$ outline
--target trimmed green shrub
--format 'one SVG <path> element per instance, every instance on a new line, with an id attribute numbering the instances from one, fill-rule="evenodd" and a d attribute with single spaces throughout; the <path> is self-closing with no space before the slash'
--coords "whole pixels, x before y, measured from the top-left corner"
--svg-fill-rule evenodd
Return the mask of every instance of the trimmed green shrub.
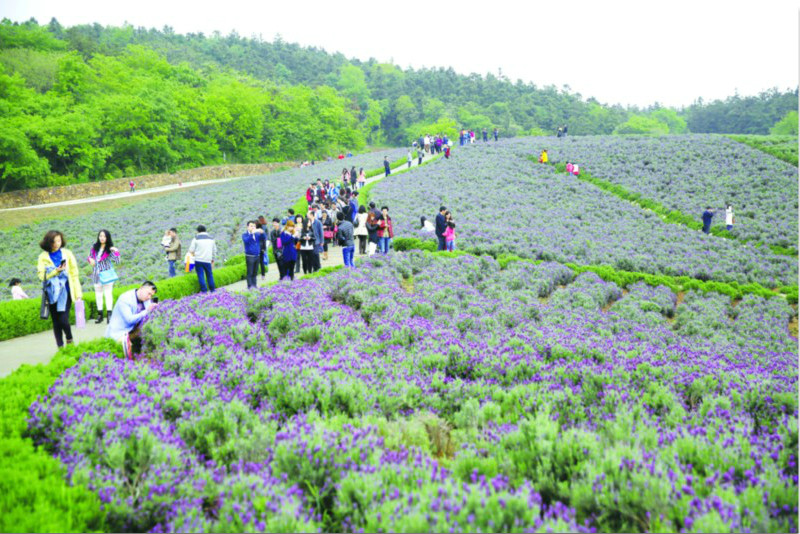
<path id="1" fill-rule="evenodd" d="M 45 394 L 64 370 L 76 364 L 81 355 L 88 353 L 106 352 L 122 357 L 122 346 L 108 339 L 100 339 L 76 345 L 69 345 L 58 351 L 49 364 L 32 366 L 24 365 L 9 376 L 0 380 L 0 510 L 0 532 L 85 532 L 103 530 L 106 517 L 96 494 L 83 486 L 71 486 L 66 482 L 64 469 L 60 461 L 44 450 L 35 447 L 26 433 L 29 406 L 39 396 Z"/>

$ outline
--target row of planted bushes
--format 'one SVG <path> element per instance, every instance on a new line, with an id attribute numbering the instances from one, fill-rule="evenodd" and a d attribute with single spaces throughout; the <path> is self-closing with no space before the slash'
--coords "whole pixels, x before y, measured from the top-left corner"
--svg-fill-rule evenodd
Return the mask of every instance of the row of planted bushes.
<path id="1" fill-rule="evenodd" d="M 51 329 L 51 321 L 39 319 L 40 299 L 26 299 L 0 302 L 0 341 L 45 331 Z M 196 276 L 180 275 L 157 282 L 158 297 L 162 300 L 179 298 L 199 292 L 199 283 Z M 221 287 L 238 281 L 246 277 L 246 266 L 244 262 L 244 255 L 237 255 L 228 260 L 225 267 L 214 269 L 213 273 L 216 286 Z M 87 318 L 94 315 L 97 311 L 94 292 L 84 292 L 85 312 Z M 140 284 L 116 286 L 113 291 L 115 302 L 124 291 L 137 288 Z M 74 305 L 71 314 L 71 320 L 74 325 Z"/>
<path id="2" fill-rule="evenodd" d="M 658 275 L 640 272 L 622 271 L 609 266 L 597 265 L 578 265 L 571 263 L 565 263 L 578 274 L 589 271 L 596 273 L 603 280 L 613 282 L 623 288 L 635 283 L 642 281 L 652 286 L 664 285 L 675 292 L 694 290 L 706 292 L 712 291 L 726 295 L 735 300 L 749 294 L 770 298 L 781 294 L 786 296 L 788 302 L 794 304 L 798 303 L 798 285 L 778 287 L 774 291 L 756 283 L 742 284 L 735 282 L 728 283 L 713 281 L 705 281 L 685 276 L 678 276 Z M 401 238 L 392 239 L 394 251 L 402 251 L 414 249 L 435 252 L 437 248 L 437 242 L 432 240 L 422 240 L 418 238 Z M 488 254 L 493 256 L 503 269 L 509 263 L 515 261 L 524 261 L 538 263 L 543 260 L 529 259 L 510 254 L 497 254 L 474 250 L 466 250 L 465 253 L 477 255 Z"/>
<path id="3" fill-rule="evenodd" d="M 96 493 L 83 486 L 67 484 L 64 468 L 60 461 L 44 448 L 36 448 L 27 434 L 27 421 L 29 417 L 29 406 L 40 396 L 45 394 L 65 369 L 76 364 L 82 353 L 108 352 L 122 357 L 122 346 L 106 338 L 61 348 L 49 363 L 35 366 L 24 365 L 9 376 L 0 380 L 0 510 L 0 532 L 90 532 L 104 530 L 105 518 L 100 501 Z"/>
<path id="4" fill-rule="evenodd" d="M 672 224 L 680 224 L 695 230 L 702 230 L 703 224 L 698 219 L 677 210 L 669 210 L 657 201 L 644 197 L 639 193 L 630 191 L 621 186 L 593 176 L 583 169 L 577 178 L 593 185 L 616 196 L 657 214 L 666 222 Z M 774 254 L 793 256 L 798 256 L 798 251 L 792 248 L 775 245 L 768 245 Z M 738 239 L 721 225 L 716 225 L 709 230 L 712 235 L 729 239 Z M 566 166 L 563 162 L 554 165 L 555 169 L 561 172 L 566 172 Z M 532 155 L 528 159 L 539 162 Z M 760 243 L 754 243 L 755 246 L 765 246 Z"/>

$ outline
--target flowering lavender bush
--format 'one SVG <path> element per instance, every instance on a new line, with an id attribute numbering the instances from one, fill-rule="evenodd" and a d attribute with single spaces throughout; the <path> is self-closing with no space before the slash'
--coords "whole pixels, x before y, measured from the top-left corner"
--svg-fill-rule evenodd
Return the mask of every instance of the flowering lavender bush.
<path id="1" fill-rule="evenodd" d="M 554 171 L 550 166 L 531 164 L 521 153 L 530 150 L 531 140 L 512 140 L 490 145 L 465 147 L 450 159 L 381 181 L 372 189 L 372 197 L 377 203 L 390 205 L 396 234 L 428 238 L 433 236 L 419 229 L 419 216 L 426 215 L 431 221 L 439 205 L 445 205 L 453 212 L 456 223 L 456 247 L 497 254 L 509 253 L 527 257 L 580 264 L 607 265 L 623 270 L 678 276 L 685 275 L 704 280 L 756 282 L 769 287 L 797 282 L 798 258 L 775 255 L 765 248 L 708 235 L 677 225 L 664 223 L 659 217 L 588 184 Z M 796 219 L 797 210 L 787 209 L 781 220 Z"/>
<path id="2" fill-rule="evenodd" d="M 558 264 L 511 263 L 504 271 L 491 257 L 441 257 L 415 252 L 372 258 L 356 269 L 240 295 L 219 292 L 164 303 L 145 325 L 146 358 L 126 362 L 103 354 L 87 355 L 56 382 L 48 396 L 30 407 L 29 433 L 67 466 L 71 480 L 95 490 L 107 509 L 111 530 L 196 531 L 589 531 L 797 531 L 797 348 L 788 331 L 787 305 L 752 297 L 736 305 L 712 295 L 691 294 L 681 305 L 668 289 L 632 285 L 626 293 L 590 272 L 578 275 Z M 711 338 L 689 329 L 686 314 L 706 309 L 723 314 L 730 325 Z M 753 320 L 764 322 L 774 339 L 748 341 Z M 647 317 L 626 312 L 637 305 Z"/>
<path id="3" fill-rule="evenodd" d="M 167 277 L 165 257 L 160 242 L 166 229 L 176 226 L 186 254 L 197 224 L 204 224 L 215 239 L 222 260 L 243 252 L 240 237 L 248 221 L 262 214 L 267 217 L 282 216 L 303 195 L 310 181 L 339 178 L 343 166 L 369 169 L 381 167 L 384 155 L 389 155 L 391 162 L 405 154 L 405 149 L 392 149 L 329 162 L 321 162 L 312 167 L 298 168 L 266 175 L 239 179 L 219 184 L 205 186 L 151 199 L 133 206 L 113 209 L 113 201 L 107 201 L 110 209 L 75 218 L 66 217 L 33 225 L 23 225 L 7 231 L 0 231 L 0 239 L 4 244 L 4 253 L 0 258 L 0 278 L 6 280 L 12 277 L 20 278 L 28 294 L 34 296 L 41 285 L 36 276 L 36 259 L 41 250 L 36 246 L 48 229 L 59 228 L 67 237 L 67 247 L 74 252 L 82 267 L 84 291 L 91 290 L 90 274 L 91 268 L 85 259 L 100 229 L 108 229 L 122 255 L 122 261 L 117 268 L 122 284 L 133 283 L 147 279 L 158 280 Z M 10 294 L 4 290 L 0 295 L 0 300 L 10 299 Z M 69 207 L 64 207 L 65 214 L 69 214 Z"/>
<path id="4" fill-rule="evenodd" d="M 765 243 L 798 248 L 798 167 L 723 136 L 705 135 L 686 136 L 632 137 L 606 136 L 572 137 L 543 141 L 535 138 L 510 142 L 518 152 L 537 154 L 546 147 L 552 163 L 571 161 L 577 162 L 594 176 L 622 186 L 660 203 L 670 210 L 676 210 L 694 216 L 699 222 L 702 213 L 708 205 L 722 211 L 714 218 L 715 224 L 725 225 L 724 210 L 729 202 L 734 207 L 736 219 L 732 232 L 734 236 Z"/>

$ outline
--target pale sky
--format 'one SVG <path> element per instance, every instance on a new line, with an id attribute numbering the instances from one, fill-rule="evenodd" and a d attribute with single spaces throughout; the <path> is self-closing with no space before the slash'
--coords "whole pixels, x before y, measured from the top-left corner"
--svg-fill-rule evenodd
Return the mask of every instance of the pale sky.
<path id="1" fill-rule="evenodd" d="M 279 33 L 283 40 L 343 53 L 347 58 L 374 59 L 404 67 L 452 67 L 459 73 L 497 74 L 499 69 L 514 82 L 517 78 L 540 85 L 568 86 L 585 98 L 594 97 L 602 103 L 645 106 L 657 102 L 671 106 L 690 105 L 698 95 L 707 101 L 735 94 L 752 95 L 776 86 L 781 90 L 798 87 L 798 31 L 800 16 L 798 1 L 766 0 L 749 5 L 733 1 L 677 0 L 656 4 L 644 1 L 585 1 L 512 2 L 504 0 L 464 0 L 385 2 L 373 0 L 283 0 L 279 1 L 213 0 L 138 0 L 134 2 L 75 0 L 3 0 L 0 4 L 0 16 L 21 22 L 33 17 L 42 25 L 55 16 L 63 26 L 97 22 L 103 25 L 119 26 L 127 22 L 136 27 L 172 27 L 176 33 L 237 33 L 244 37 L 260 35 L 267 42 Z"/>

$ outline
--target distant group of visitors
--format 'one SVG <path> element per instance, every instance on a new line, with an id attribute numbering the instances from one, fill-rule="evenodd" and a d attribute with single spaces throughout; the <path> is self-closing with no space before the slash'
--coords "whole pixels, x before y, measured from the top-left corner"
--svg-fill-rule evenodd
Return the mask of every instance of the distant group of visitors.
<path id="1" fill-rule="evenodd" d="M 704 233 L 709 234 L 711 229 L 712 220 L 716 212 L 712 207 L 708 206 L 702 215 L 703 226 L 702 230 Z M 725 222 L 727 231 L 731 231 L 735 222 L 734 212 L 731 204 L 727 204 L 725 211 Z"/>

